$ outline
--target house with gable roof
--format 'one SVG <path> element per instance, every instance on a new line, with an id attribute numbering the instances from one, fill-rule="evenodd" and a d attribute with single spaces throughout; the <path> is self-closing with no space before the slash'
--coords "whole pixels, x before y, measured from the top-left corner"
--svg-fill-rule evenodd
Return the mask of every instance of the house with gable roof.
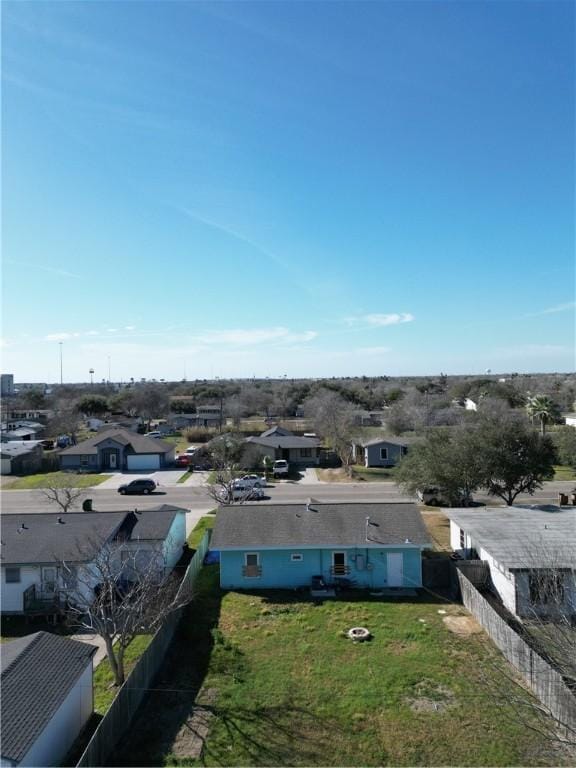
<path id="1" fill-rule="evenodd" d="M 296 436 L 289 430 L 277 425 L 265 431 L 258 436 L 253 436 L 246 438 L 246 443 L 257 446 L 263 456 L 267 456 L 272 460 L 285 459 L 293 466 L 308 467 L 318 466 L 320 462 L 321 441 L 317 438 Z"/>
<path id="2" fill-rule="evenodd" d="M 417 588 L 422 586 L 422 551 L 430 546 L 429 536 L 419 511 L 415 504 L 399 503 L 325 503 L 310 499 L 306 503 L 223 506 L 218 510 L 210 547 L 220 552 L 220 584 L 223 589 L 293 589 L 312 585 L 317 580 L 333 584 L 341 580 L 360 588 Z"/>
<path id="3" fill-rule="evenodd" d="M 153 471 L 167 467 L 174 463 L 175 445 L 120 428 L 103 430 L 92 437 L 62 451 L 59 456 L 61 470 L 74 469 L 82 469 L 93 472 L 106 471 Z"/>

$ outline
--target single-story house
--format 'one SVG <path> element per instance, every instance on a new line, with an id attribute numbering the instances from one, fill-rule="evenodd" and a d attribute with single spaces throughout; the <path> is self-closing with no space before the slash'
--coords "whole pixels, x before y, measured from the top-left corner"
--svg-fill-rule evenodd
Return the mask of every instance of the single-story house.
<path id="1" fill-rule="evenodd" d="M 181 558 L 186 542 L 186 510 L 172 505 L 163 505 L 154 509 L 148 509 L 144 511 L 136 510 L 137 524 L 131 529 L 130 538 L 123 543 L 123 549 L 135 553 L 135 562 L 143 565 L 152 558 L 157 561 L 159 569 L 166 573 L 171 572 Z"/>
<path id="2" fill-rule="evenodd" d="M 360 426 L 382 426 L 383 420 L 383 412 L 379 411 L 374 411 L 358 410 L 354 412 L 353 417 L 354 424 Z"/>
<path id="3" fill-rule="evenodd" d="M 373 438 L 361 439 L 353 441 L 352 446 L 352 451 L 353 461 L 357 464 L 362 464 L 366 467 L 394 467 L 408 451 L 409 447 L 415 440 L 415 438 L 375 437 Z"/>
<path id="4" fill-rule="evenodd" d="M 291 464 L 302 467 L 319 465 L 320 459 L 321 443 L 318 438 L 302 437 L 297 436 L 288 430 L 279 426 L 275 426 L 259 435 L 246 438 L 246 443 L 257 446 L 264 457 L 268 457 L 272 460 L 285 459 Z"/>
<path id="5" fill-rule="evenodd" d="M 98 581 L 98 570 L 93 566 L 104 546 L 115 546 L 120 553 L 119 574 L 123 571 L 122 551 L 135 553 L 134 558 L 126 557 L 124 561 L 142 564 L 153 558 L 164 572 L 171 570 L 180 558 L 186 541 L 185 518 L 186 511 L 180 508 L 164 505 L 157 509 L 138 512 L 87 512 L 62 514 L 52 513 L 27 514 L 7 513 L 2 514 L 1 577 L 1 610 L 7 614 L 39 614 L 55 612 L 62 603 L 81 596 L 83 602 L 89 599 Z"/>
<path id="6" fill-rule="evenodd" d="M 446 509 L 445 513 L 450 519 L 450 547 L 465 560 L 482 560 L 488 565 L 492 590 L 498 595 L 506 608 L 519 618 L 554 615 L 559 608 L 571 616 L 576 616 L 576 509 L 553 507 L 502 507 L 478 509 Z"/>
<path id="7" fill-rule="evenodd" d="M 93 713 L 93 656 L 97 650 L 95 646 L 65 637 L 45 632 L 35 632 L 2 645 L 0 683 L 2 702 L 1 745 L 1 766 L 59 766 Z"/>
<path id="8" fill-rule="evenodd" d="M 35 473 L 41 471 L 43 456 L 43 449 L 40 441 L 9 441 L 0 443 L 0 461 L 1 465 L 0 474 L 5 475 L 22 475 Z"/>
<path id="9" fill-rule="evenodd" d="M 39 434 L 45 430 L 45 425 L 37 421 L 22 419 L 8 419 L 3 426 L 3 430 L 8 431 L 13 431 L 22 428 L 27 428 Z"/>
<path id="10" fill-rule="evenodd" d="M 203 406 L 198 406 L 196 413 L 179 413 L 171 414 L 168 420 L 171 426 L 175 429 L 181 429 L 202 427 L 207 428 L 216 428 L 222 425 L 223 419 L 222 410 L 220 405 L 207 405 Z"/>
<path id="11" fill-rule="evenodd" d="M 59 455 L 60 469 L 84 469 L 96 472 L 107 470 L 131 471 L 158 470 L 171 465 L 174 460 L 175 446 L 162 441 L 122 429 L 107 429 L 90 438 L 62 451 Z"/>
<path id="12" fill-rule="evenodd" d="M 54 411 L 49 409 L 28 409 L 22 410 L 11 409 L 7 411 L 7 421 L 27 420 L 37 422 L 44 424 L 54 416 Z"/>
<path id="13" fill-rule="evenodd" d="M 414 504 L 360 503 L 329 504 L 310 500 L 306 503 L 224 506 L 218 510 L 210 547 L 220 552 L 220 585 L 225 589 L 297 588 L 311 585 L 314 577 L 321 577 L 327 585 L 344 578 L 356 587 L 375 589 L 386 587 L 418 588 L 422 586 L 421 551 L 430 546 L 428 534 L 418 509 Z"/>
<path id="14" fill-rule="evenodd" d="M 3 440 L 10 441 L 29 441 L 36 440 L 39 435 L 43 432 L 44 428 L 42 427 L 38 429 L 30 427 L 23 426 L 15 429 L 3 432 L 2 436 Z"/>
<path id="15" fill-rule="evenodd" d="M 576 427 L 576 413 L 569 413 L 571 414 L 566 414 L 564 418 L 565 419 L 565 423 L 566 425 Z"/>

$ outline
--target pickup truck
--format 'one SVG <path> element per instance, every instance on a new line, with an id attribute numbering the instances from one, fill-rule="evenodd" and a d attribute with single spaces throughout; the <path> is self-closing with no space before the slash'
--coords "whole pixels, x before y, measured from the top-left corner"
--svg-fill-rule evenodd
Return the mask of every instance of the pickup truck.
<path id="1" fill-rule="evenodd" d="M 282 459 L 283 460 L 276 460 L 273 465 L 273 475 L 276 479 L 276 477 L 287 477 L 289 473 L 289 465 L 286 460 Z"/>

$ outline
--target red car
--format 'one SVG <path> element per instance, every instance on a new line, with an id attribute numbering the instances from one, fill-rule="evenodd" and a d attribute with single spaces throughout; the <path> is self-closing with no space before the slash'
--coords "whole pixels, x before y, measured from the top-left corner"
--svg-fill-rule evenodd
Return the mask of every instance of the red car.
<path id="1" fill-rule="evenodd" d="M 191 456 L 185 455 L 187 454 L 183 454 L 175 457 L 175 465 L 178 467 L 188 467 L 191 462 Z"/>

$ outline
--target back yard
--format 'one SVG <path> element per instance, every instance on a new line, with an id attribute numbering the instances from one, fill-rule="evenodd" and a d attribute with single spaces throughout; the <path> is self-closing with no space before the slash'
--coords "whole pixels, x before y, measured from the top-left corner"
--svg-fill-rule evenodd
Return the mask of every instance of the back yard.
<path id="1" fill-rule="evenodd" d="M 561 765 L 563 757 L 552 753 L 538 735 L 512 719 L 495 702 L 485 682 L 491 659 L 497 655 L 491 643 L 462 607 L 430 596 L 393 601 L 356 593 L 341 599 L 318 604 L 287 591 L 256 594 L 221 592 L 217 586 L 217 566 L 209 566 L 199 574 L 197 601 L 189 607 L 152 693 L 139 713 L 121 752 L 112 757 L 112 765 L 295 765 Z M 343 633 L 353 626 L 366 626 L 374 634 L 371 642 L 354 644 Z M 495 681 L 503 693 L 511 683 L 504 679 Z"/>

